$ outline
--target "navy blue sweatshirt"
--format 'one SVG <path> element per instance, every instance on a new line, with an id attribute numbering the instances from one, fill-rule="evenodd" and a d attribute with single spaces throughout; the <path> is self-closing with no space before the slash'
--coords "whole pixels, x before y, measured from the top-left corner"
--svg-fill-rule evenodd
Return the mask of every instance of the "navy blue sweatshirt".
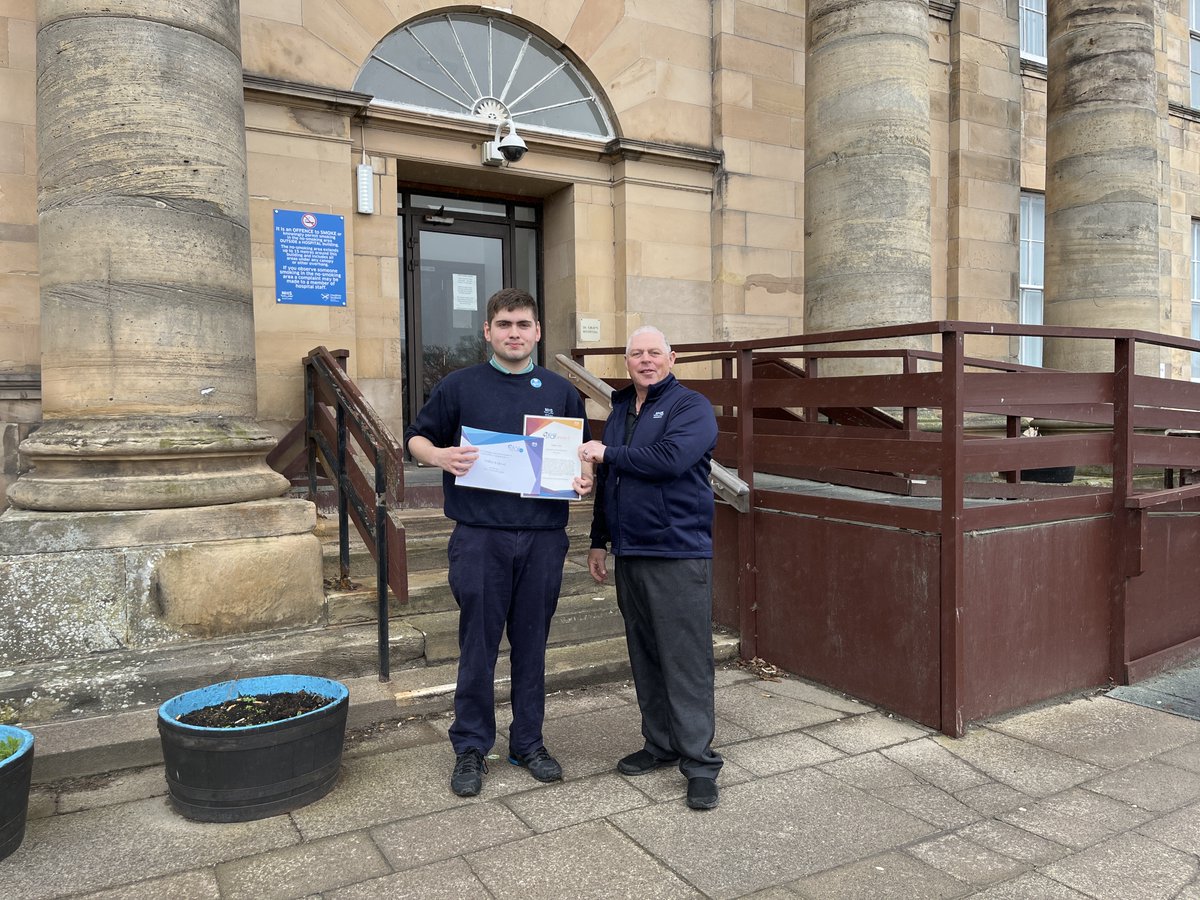
<path id="1" fill-rule="evenodd" d="M 578 391 L 564 378 L 540 366 L 525 374 L 515 375 L 502 373 L 488 362 L 449 373 L 435 388 L 428 401 L 405 432 L 405 447 L 415 435 L 421 435 L 438 447 L 458 446 L 463 426 L 517 435 L 523 433 L 524 415 L 584 417 L 584 405 Z M 516 494 L 456 486 L 454 476 L 443 472 L 444 515 L 458 522 L 471 526 L 523 529 L 550 529 L 566 527 L 569 501 L 523 498 Z M 584 440 L 588 439 L 586 419 Z"/>

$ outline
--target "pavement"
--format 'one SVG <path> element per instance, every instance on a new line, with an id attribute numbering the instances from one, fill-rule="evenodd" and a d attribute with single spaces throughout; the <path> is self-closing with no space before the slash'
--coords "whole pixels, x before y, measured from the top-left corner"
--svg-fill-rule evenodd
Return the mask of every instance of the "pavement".
<path id="1" fill-rule="evenodd" d="M 524 898 L 738 898 L 761 900 L 982 897 L 988 900 L 1094 898 L 1200 900 L 1200 721 L 1101 695 L 1074 698 L 989 721 L 953 739 L 797 678 L 767 681 L 731 664 L 717 670 L 717 746 L 725 758 L 720 808 L 702 813 L 685 808 L 685 779 L 672 768 L 633 778 L 615 772 L 616 759 L 640 746 L 636 700 L 628 681 L 560 691 L 547 698 L 546 742 L 565 769 L 565 782 L 544 786 L 502 758 L 493 759 L 479 798 L 457 799 L 446 786 L 453 761 L 444 714 L 376 722 L 350 734 L 339 785 L 329 796 L 287 815 L 244 824 L 201 824 L 184 820 L 169 809 L 161 764 L 35 785 L 24 845 L 0 865 L 0 896 L 8 900 L 67 897 L 196 900 L 223 898 Z"/>

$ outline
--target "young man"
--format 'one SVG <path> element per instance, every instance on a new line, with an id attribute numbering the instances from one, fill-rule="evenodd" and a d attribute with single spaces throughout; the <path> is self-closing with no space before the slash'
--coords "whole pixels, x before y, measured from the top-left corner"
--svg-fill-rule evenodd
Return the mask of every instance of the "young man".
<path id="1" fill-rule="evenodd" d="M 494 671 L 502 635 L 506 629 L 511 648 L 512 723 L 509 734 L 509 763 L 526 767 L 539 782 L 561 780 L 562 770 L 543 744 L 545 652 L 549 627 L 557 604 L 568 540 L 565 530 L 568 514 L 568 501 L 524 498 L 516 494 L 456 486 L 455 479 L 469 470 L 479 455 L 475 448 L 459 446 L 463 425 L 495 432 L 522 434 L 525 415 L 585 417 L 583 401 L 569 381 L 531 362 L 540 334 L 535 300 L 525 291 L 509 288 L 495 293 L 488 302 L 483 334 L 494 354 L 488 362 L 449 373 L 437 386 L 405 435 L 407 449 L 417 461 L 443 469 L 444 514 L 456 522 L 449 544 L 449 584 L 460 609 L 459 641 L 460 657 L 455 700 L 455 718 L 448 734 L 457 757 L 450 784 L 458 796 L 478 795 L 487 769 L 485 759 L 495 742 Z M 591 464 L 584 464 L 584 473 L 572 486 L 582 495 L 591 491 Z"/>
<path id="2" fill-rule="evenodd" d="M 588 568 L 597 584 L 607 580 L 606 549 L 611 542 L 619 608 L 624 616 L 628 649 L 642 721 L 644 748 L 622 758 L 616 768 L 625 775 L 642 775 L 675 762 L 688 780 L 687 805 L 694 809 L 712 809 L 719 801 L 716 779 L 724 761 L 711 747 L 715 726 L 712 633 L 712 522 L 714 503 L 709 481 L 710 461 L 718 434 L 713 408 L 703 396 L 682 386 L 670 372 L 676 357 L 661 330 L 648 326 L 634 330 L 627 345 L 626 365 L 633 384 L 615 393 L 602 441 L 588 441 L 579 449 L 582 461 L 599 464 Z"/>

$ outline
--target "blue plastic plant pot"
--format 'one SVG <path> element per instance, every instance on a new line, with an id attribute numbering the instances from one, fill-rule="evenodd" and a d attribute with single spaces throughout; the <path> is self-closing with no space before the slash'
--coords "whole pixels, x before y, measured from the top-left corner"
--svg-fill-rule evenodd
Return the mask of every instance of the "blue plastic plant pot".
<path id="1" fill-rule="evenodd" d="M 20 743 L 16 753 L 0 761 L 0 861 L 12 854 L 22 843 L 25 831 L 34 754 L 34 737 L 30 732 L 17 727 L 0 725 L 0 741 L 16 737 Z"/>
<path id="2" fill-rule="evenodd" d="M 186 818 L 214 822 L 242 822 L 283 814 L 308 804 L 327 794 L 336 783 L 340 769 L 349 700 L 348 688 L 336 681 L 312 676 L 278 675 L 230 681 L 183 693 L 160 705 L 158 719 L 170 799 L 175 809 Z M 301 690 L 332 698 L 329 703 L 309 713 L 268 724 L 222 728 L 187 725 L 177 721 L 177 717 L 239 696 L 297 692 Z"/>

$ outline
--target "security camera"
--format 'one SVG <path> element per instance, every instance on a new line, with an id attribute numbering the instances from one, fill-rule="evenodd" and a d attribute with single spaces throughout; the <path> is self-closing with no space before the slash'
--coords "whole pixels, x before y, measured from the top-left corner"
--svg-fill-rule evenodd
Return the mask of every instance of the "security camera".
<path id="1" fill-rule="evenodd" d="M 518 135 L 514 126 L 510 126 L 509 132 L 496 143 L 496 148 L 508 163 L 517 163 L 526 155 L 527 146 L 524 140 Z"/>
<path id="2" fill-rule="evenodd" d="M 502 119 L 497 125 L 495 137 L 493 141 L 484 142 L 482 146 L 482 163 L 486 166 L 500 166 L 519 162 L 525 155 L 527 151 L 526 143 L 517 133 L 515 124 L 507 119 Z M 507 124 L 508 130 L 507 134 L 500 136 Z"/>

